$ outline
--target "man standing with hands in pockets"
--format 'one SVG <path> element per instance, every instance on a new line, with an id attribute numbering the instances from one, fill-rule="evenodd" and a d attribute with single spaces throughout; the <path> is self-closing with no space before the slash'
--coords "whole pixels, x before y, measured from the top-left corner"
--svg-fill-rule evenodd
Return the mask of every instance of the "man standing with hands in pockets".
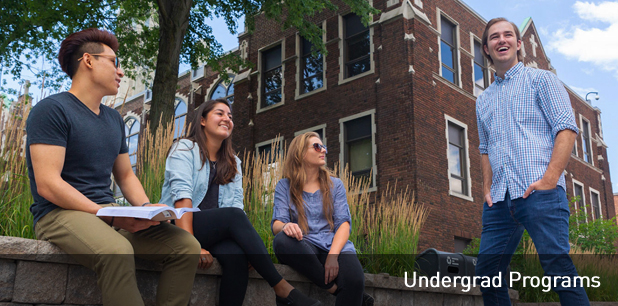
<path id="1" fill-rule="evenodd" d="M 482 37 L 484 55 L 495 68 L 495 80 L 477 99 L 476 107 L 484 188 L 483 227 L 476 271 L 477 276 L 496 276 L 500 273 L 504 276 L 512 256 L 526 228 L 536 246 L 541 264 L 547 276 L 575 277 L 577 273 L 569 254 L 569 209 L 563 172 L 568 162 L 578 132 L 568 94 L 557 76 L 548 71 L 524 67 L 520 32 L 514 24 L 503 18 L 494 18 L 488 22 Z M 552 289 L 558 293 L 562 305 L 589 305 L 587 296 L 581 284 L 563 285 L 562 278 L 552 282 Z M 481 288 L 485 305 L 510 305 L 507 284 L 503 279 L 502 287 Z"/>

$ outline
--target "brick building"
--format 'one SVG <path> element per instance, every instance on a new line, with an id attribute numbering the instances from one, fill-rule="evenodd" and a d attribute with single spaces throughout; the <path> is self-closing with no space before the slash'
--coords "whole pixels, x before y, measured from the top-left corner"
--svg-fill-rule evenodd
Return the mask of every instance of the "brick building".
<path id="1" fill-rule="evenodd" d="M 310 45 L 292 29 L 281 31 L 280 25 L 261 16 L 256 19 L 256 31 L 238 35 L 239 47 L 233 51 L 255 64 L 252 69 L 246 68 L 237 75 L 230 74 L 231 83 L 223 81 L 206 66 L 180 75 L 177 97 L 176 123 L 181 125 L 188 114 L 207 98 L 220 97 L 232 98 L 235 125 L 234 142 L 236 150 L 268 151 L 272 140 L 278 135 L 288 144 L 295 135 L 305 131 L 318 131 L 328 147 L 327 162 L 331 168 L 337 163 L 348 164 L 355 175 L 370 177 L 373 191 L 379 192 L 389 183 L 412 187 L 418 202 L 432 209 L 422 232 L 419 250 L 430 247 L 446 251 L 460 251 L 472 237 L 480 237 L 483 195 L 475 107 L 476 96 L 490 84 L 493 72 L 480 52 L 480 41 L 486 20 L 460 0 L 373 0 L 372 5 L 382 11 L 367 28 L 342 2 L 337 12 L 325 11 L 309 18 L 326 30 L 323 38 L 328 54 L 317 56 L 310 55 Z M 616 214 L 599 109 L 591 106 L 565 84 L 570 96 L 580 133 L 566 172 L 567 194 L 582 197 L 578 205 L 585 204 L 592 218 L 611 218 Z M 526 66 L 555 71 L 545 53 L 533 21 L 527 18 L 521 27 Z M 150 93 L 145 87 L 127 91 L 128 100 L 122 111 L 130 128 L 141 121 Z M 139 128 L 128 132 L 130 143 L 137 142 Z"/>

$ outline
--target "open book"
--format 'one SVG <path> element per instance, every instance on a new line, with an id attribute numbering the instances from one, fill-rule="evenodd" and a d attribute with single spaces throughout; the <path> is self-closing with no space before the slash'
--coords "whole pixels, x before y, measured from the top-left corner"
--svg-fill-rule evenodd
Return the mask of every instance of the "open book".
<path id="1" fill-rule="evenodd" d="M 200 208 L 181 208 L 177 209 L 169 207 L 157 206 L 149 206 L 145 207 L 133 206 L 117 206 L 115 207 L 105 207 L 99 210 L 96 215 L 98 216 L 129 217 L 145 219 L 149 219 L 155 221 L 163 221 L 173 219 L 180 219 L 185 212 L 199 212 Z"/>

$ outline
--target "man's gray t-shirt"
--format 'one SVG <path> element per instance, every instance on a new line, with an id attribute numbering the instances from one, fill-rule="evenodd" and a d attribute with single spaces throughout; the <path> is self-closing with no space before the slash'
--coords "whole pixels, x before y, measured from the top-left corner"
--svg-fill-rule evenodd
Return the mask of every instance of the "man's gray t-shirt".
<path id="1" fill-rule="evenodd" d="M 58 207 L 38 194 L 30 155 L 30 144 L 45 144 L 66 147 L 64 164 L 61 173 L 61 178 L 92 201 L 98 204 L 106 204 L 115 202 L 111 188 L 111 176 L 113 165 L 118 155 L 128 152 L 125 136 L 124 123 L 120 114 L 115 110 L 101 104 L 98 116 L 71 93 L 63 92 L 46 98 L 36 104 L 31 111 L 28 117 L 26 126 L 27 136 L 27 145 L 26 156 L 31 189 L 34 201 L 30 208 L 34 218 L 34 225 L 42 217 L 54 209 Z"/>

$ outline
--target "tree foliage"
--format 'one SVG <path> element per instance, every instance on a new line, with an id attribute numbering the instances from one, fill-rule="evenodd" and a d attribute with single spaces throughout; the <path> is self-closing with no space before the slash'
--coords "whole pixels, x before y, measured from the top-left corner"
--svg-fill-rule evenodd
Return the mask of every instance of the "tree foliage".
<path id="1" fill-rule="evenodd" d="M 128 77 L 134 78 L 140 74 L 146 79 L 151 71 L 155 70 L 151 113 L 152 123 L 151 128 L 156 129 L 159 116 L 172 119 L 179 64 L 188 63 L 193 69 L 201 62 L 223 74 L 226 68 L 237 70 L 243 63 L 237 55 L 225 54 L 220 43 L 214 37 L 213 30 L 208 21 L 216 17 L 223 18 L 232 34 L 237 32 L 239 18 L 245 16 L 246 30 L 253 31 L 256 17 L 263 13 L 268 18 L 279 22 L 283 29 L 294 27 L 320 51 L 326 52 L 321 37 L 322 30 L 308 18 L 325 9 L 334 10 L 338 7 L 329 0 L 229 0 L 225 1 L 203 0 L 110 0 L 97 1 L 77 0 L 0 0 L 0 57 L 2 70 L 5 75 L 9 73 L 19 78 L 23 69 L 31 70 L 37 78 L 35 84 L 49 88 L 59 89 L 68 87 L 70 81 L 58 66 L 56 58 L 60 42 L 71 33 L 90 27 L 106 29 L 116 34 L 120 43 L 119 57 Z M 370 22 L 370 15 L 379 13 L 365 0 L 342 0 L 353 12 L 363 17 L 365 23 Z M 45 64 L 36 62 L 38 58 L 44 58 Z"/>

